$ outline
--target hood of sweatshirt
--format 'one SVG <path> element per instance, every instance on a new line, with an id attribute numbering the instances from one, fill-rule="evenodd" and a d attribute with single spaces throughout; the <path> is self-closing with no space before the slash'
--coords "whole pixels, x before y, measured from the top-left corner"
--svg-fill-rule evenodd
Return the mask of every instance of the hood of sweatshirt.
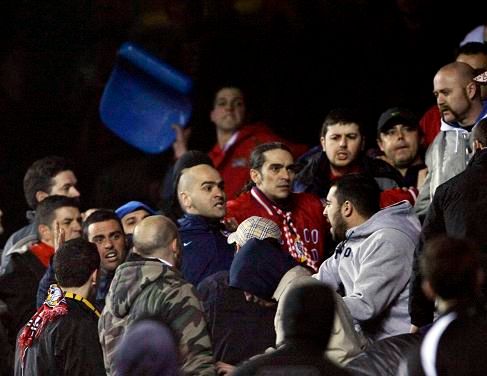
<path id="1" fill-rule="evenodd" d="M 351 239 L 366 238 L 375 232 L 387 228 L 395 229 L 405 234 L 415 242 L 421 229 L 421 225 L 413 207 L 408 201 L 402 201 L 400 202 L 384 208 L 376 213 L 361 225 L 348 229 L 346 233 L 346 238 Z"/>

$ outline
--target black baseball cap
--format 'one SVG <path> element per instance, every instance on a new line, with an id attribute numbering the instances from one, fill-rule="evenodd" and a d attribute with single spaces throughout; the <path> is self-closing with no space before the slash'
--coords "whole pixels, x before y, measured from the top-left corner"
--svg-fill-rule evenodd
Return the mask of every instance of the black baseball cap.
<path id="1" fill-rule="evenodd" d="M 415 114 L 411 111 L 407 109 L 398 107 L 394 107 L 389 109 L 382 113 L 378 121 L 378 127 L 377 129 L 378 133 L 385 132 L 390 128 L 397 124 L 406 124 L 417 128 L 419 121 Z"/>

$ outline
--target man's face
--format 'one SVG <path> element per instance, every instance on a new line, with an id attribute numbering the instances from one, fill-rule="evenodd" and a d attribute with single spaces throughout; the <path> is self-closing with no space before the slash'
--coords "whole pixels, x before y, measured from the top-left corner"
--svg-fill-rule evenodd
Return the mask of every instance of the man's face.
<path id="1" fill-rule="evenodd" d="M 434 79 L 434 93 L 441 116 L 445 122 L 458 122 L 462 123 L 464 121 L 471 106 L 471 101 L 469 97 L 464 83 L 457 74 L 454 74 L 450 71 L 439 71 Z"/>
<path id="2" fill-rule="evenodd" d="M 139 209 L 127 214 L 123 217 L 122 216 L 121 220 L 123 227 L 123 229 L 126 235 L 133 234 L 135 226 L 146 217 L 150 216 L 150 213 L 143 209 Z"/>
<path id="3" fill-rule="evenodd" d="M 59 223 L 60 229 L 64 230 L 65 238 L 66 241 L 77 238 L 81 236 L 82 229 L 81 225 L 82 221 L 81 215 L 79 209 L 75 207 L 62 207 L 55 210 L 55 218 L 50 227 L 51 232 L 55 237 L 54 231 L 56 227 L 56 222 Z"/>
<path id="4" fill-rule="evenodd" d="M 277 201 L 285 199 L 290 195 L 292 186 L 296 173 L 297 166 L 294 162 L 293 156 L 288 151 L 280 149 L 273 149 L 263 153 L 265 161 L 260 170 L 251 170 L 251 176 L 252 180 L 256 185 L 270 200 Z"/>
<path id="5" fill-rule="evenodd" d="M 420 137 L 417 128 L 409 125 L 401 124 L 397 124 L 383 132 L 380 132 L 378 143 L 380 149 L 384 154 L 388 162 L 396 168 L 404 168 L 410 166 L 417 159 L 420 141 Z"/>
<path id="6" fill-rule="evenodd" d="M 88 226 L 88 240 L 96 245 L 100 256 L 102 268 L 108 271 L 113 271 L 122 263 L 125 258 L 126 248 L 125 237 L 122 229 L 118 222 L 111 219 L 107 221 L 93 223 Z"/>
<path id="7" fill-rule="evenodd" d="M 242 92 L 236 88 L 222 88 L 216 95 L 213 109 L 210 115 L 211 121 L 216 125 L 217 129 L 225 131 L 233 131 L 238 129 L 244 121 L 245 115 L 245 104 Z"/>
<path id="8" fill-rule="evenodd" d="M 199 215 L 208 218 L 222 219 L 226 213 L 226 196 L 224 190 L 223 180 L 217 170 L 210 166 L 206 165 L 199 165 L 191 168 L 190 174 L 192 174 L 192 181 L 191 185 L 186 192 L 186 206 L 190 207 L 186 209 L 188 213 Z"/>
<path id="9" fill-rule="evenodd" d="M 355 123 L 340 124 L 342 123 L 333 125 L 327 127 L 327 132 L 325 136 L 321 138 L 321 145 L 332 167 L 339 168 L 347 167 L 357 159 L 363 147 L 363 139 L 360 133 L 359 126 Z"/>
<path id="10" fill-rule="evenodd" d="M 326 200 L 325 208 L 323 214 L 331 226 L 330 230 L 333 240 L 338 241 L 345 240 L 345 236 L 347 229 L 347 225 L 343 216 L 341 212 L 341 206 L 338 202 L 335 195 L 336 193 L 336 187 L 332 186 L 329 191 Z"/>
<path id="11" fill-rule="evenodd" d="M 54 183 L 50 190 L 49 195 L 58 195 L 70 197 L 79 197 L 80 194 L 76 187 L 77 180 L 73 172 L 69 170 L 65 170 L 67 171 L 62 171 L 56 175 L 53 179 Z"/>

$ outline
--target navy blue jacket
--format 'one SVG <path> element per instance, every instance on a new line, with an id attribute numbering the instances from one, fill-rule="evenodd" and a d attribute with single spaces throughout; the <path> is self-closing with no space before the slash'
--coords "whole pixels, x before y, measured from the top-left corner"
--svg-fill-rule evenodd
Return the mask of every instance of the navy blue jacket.
<path id="1" fill-rule="evenodd" d="M 206 277 L 222 270 L 229 270 L 232 262 L 235 250 L 233 246 L 228 244 L 222 226 L 218 221 L 210 220 L 204 217 L 196 215 L 185 214 L 179 221 L 179 231 L 183 246 L 181 271 L 185 279 L 196 286 Z"/>

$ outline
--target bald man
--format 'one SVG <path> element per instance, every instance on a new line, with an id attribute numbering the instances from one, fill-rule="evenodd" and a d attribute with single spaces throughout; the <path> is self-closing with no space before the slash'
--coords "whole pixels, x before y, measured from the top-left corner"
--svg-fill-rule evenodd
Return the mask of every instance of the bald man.
<path id="1" fill-rule="evenodd" d="M 179 221 L 179 231 L 183 245 L 181 270 L 185 279 L 197 286 L 199 282 L 208 276 L 223 270 L 229 270 L 234 254 L 234 247 L 227 243 L 222 220 L 226 213 L 226 196 L 224 190 L 223 181 L 218 171 L 214 168 L 206 164 L 201 164 L 183 170 L 177 188 L 178 199 L 184 214 Z"/>
<path id="2" fill-rule="evenodd" d="M 458 62 L 453 62 L 441 68 L 436 74 L 433 81 L 434 93 L 441 116 L 441 130 L 428 149 L 426 156 L 426 164 L 429 171 L 415 206 L 417 213 L 423 220 L 436 189 L 441 184 L 464 170 L 472 154 L 472 149 L 470 145 L 470 136 L 472 128 L 483 118 L 487 116 L 487 102 L 483 105 L 480 95 L 480 90 L 473 80 L 475 73 L 474 69 L 466 63 Z"/>
<path id="3" fill-rule="evenodd" d="M 159 318 L 170 327 L 178 340 L 180 368 L 183 375 L 215 375 L 210 339 L 207 330 L 207 325 L 202 306 L 196 294 L 195 288 L 183 278 L 177 269 L 181 247 L 176 225 L 167 217 L 156 215 L 144 219 L 135 228 L 133 237 L 134 247 L 133 253 L 126 262 L 118 267 L 106 299 L 106 305 L 99 322 L 99 333 L 104 355 L 105 368 L 110 375 L 117 375 L 114 365 L 116 354 L 115 348 L 126 329 L 134 322 L 146 317 Z"/>

